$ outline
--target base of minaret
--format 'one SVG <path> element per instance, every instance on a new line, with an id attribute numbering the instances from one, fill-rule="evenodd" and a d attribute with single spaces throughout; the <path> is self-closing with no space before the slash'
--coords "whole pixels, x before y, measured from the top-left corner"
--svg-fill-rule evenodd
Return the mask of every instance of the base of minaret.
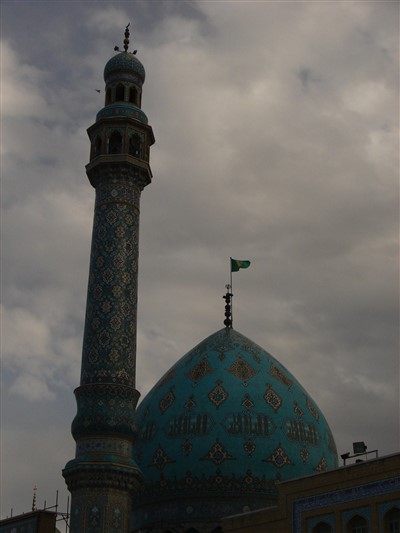
<path id="1" fill-rule="evenodd" d="M 71 502 L 70 533 L 126 533 L 131 530 L 130 523 L 131 519 L 132 497 L 138 490 L 142 482 L 142 474 L 134 462 L 129 466 L 117 463 L 105 462 L 104 449 L 108 447 L 116 448 L 132 448 L 125 442 L 119 442 L 119 439 L 88 439 L 86 445 L 92 448 L 100 448 L 104 450 L 98 454 L 98 462 L 94 453 L 90 461 L 73 460 L 68 463 L 62 472 L 72 496 Z"/>
<path id="2" fill-rule="evenodd" d="M 75 493 L 71 502 L 72 513 L 70 517 L 70 533 L 123 533 L 131 531 L 130 523 L 131 519 L 131 498 L 125 491 L 109 490 L 105 493 L 98 489 L 92 490 L 89 493 L 83 489 Z"/>

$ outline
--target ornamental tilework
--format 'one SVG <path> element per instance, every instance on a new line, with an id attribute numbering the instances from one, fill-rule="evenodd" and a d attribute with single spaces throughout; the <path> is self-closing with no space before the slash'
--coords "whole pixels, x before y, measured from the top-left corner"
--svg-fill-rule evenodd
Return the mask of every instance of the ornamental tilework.
<path id="1" fill-rule="evenodd" d="M 201 380 L 209 373 L 213 372 L 213 370 L 210 364 L 206 358 L 203 358 L 198 364 L 189 371 L 188 376 L 192 381 L 196 383 Z"/>
<path id="2" fill-rule="evenodd" d="M 167 464 L 173 463 L 175 462 L 172 458 L 168 456 L 164 450 L 160 447 L 156 450 L 151 463 L 150 466 L 154 466 L 160 470 L 163 470 Z"/>
<path id="3" fill-rule="evenodd" d="M 298 418 L 302 419 L 304 412 L 303 414 L 303 410 L 300 407 L 297 401 L 294 401 L 293 404 L 293 410 Z"/>
<path id="4" fill-rule="evenodd" d="M 318 421 L 319 419 L 319 413 L 318 411 L 309 399 L 310 398 L 306 398 L 306 401 L 307 407 L 314 418 Z"/>
<path id="5" fill-rule="evenodd" d="M 196 405 L 196 403 L 193 397 L 193 395 L 192 394 L 184 404 L 184 407 L 189 410 L 193 409 Z"/>
<path id="6" fill-rule="evenodd" d="M 210 401 L 217 409 L 225 402 L 229 395 L 229 393 L 223 388 L 221 379 L 216 381 L 216 386 L 208 393 L 208 397 Z"/>
<path id="7" fill-rule="evenodd" d="M 290 459 L 285 450 L 280 444 L 272 453 L 270 456 L 263 460 L 265 461 L 273 463 L 277 468 L 281 468 L 287 465 L 292 465 L 293 463 Z"/>
<path id="8" fill-rule="evenodd" d="M 186 456 L 189 455 L 193 448 L 193 446 L 191 442 L 187 440 L 185 440 L 182 444 L 182 450 L 183 452 Z"/>
<path id="9" fill-rule="evenodd" d="M 255 440 L 248 440 L 246 441 L 243 446 L 245 451 L 249 457 L 251 457 L 256 448 L 256 445 L 254 441 Z"/>
<path id="10" fill-rule="evenodd" d="M 256 374 L 256 371 L 251 366 L 248 362 L 240 357 L 238 357 L 231 366 L 228 370 L 231 373 L 236 377 L 244 382 L 246 382 Z"/>
<path id="11" fill-rule="evenodd" d="M 282 404 L 282 399 L 272 388 L 270 384 L 267 384 L 267 389 L 264 395 L 264 398 L 267 404 L 275 410 L 273 411 L 278 411 Z"/>
<path id="12" fill-rule="evenodd" d="M 295 500 L 293 504 L 293 525 L 292 529 L 293 533 L 297 533 L 301 528 L 302 515 L 306 512 L 346 503 L 352 503 L 359 500 L 366 500 L 373 497 L 390 494 L 397 495 L 400 491 L 400 477 L 393 477 L 380 481 L 358 486 L 336 490 L 332 492 L 324 493 Z"/>
<path id="13" fill-rule="evenodd" d="M 167 392 L 167 394 L 160 400 L 159 405 L 160 412 L 163 413 L 172 405 L 175 400 L 175 396 L 172 389 Z"/>
<path id="14" fill-rule="evenodd" d="M 135 432 L 134 415 L 139 395 L 137 391 L 129 387 L 110 384 L 91 384 L 76 388 L 75 393 L 78 406 L 78 412 L 72 424 L 72 433 L 75 438 L 91 435 L 105 435 L 118 432 L 122 435 L 130 436 Z"/>
<path id="15" fill-rule="evenodd" d="M 245 392 L 241 405 L 247 410 L 249 410 L 253 408 L 255 404 L 254 403 L 251 398 L 250 394 L 246 393 Z"/>
<path id="16" fill-rule="evenodd" d="M 205 456 L 201 459 L 205 460 L 209 460 L 217 465 L 223 464 L 222 463 L 227 460 L 233 460 L 235 459 L 226 449 L 221 442 L 217 439 Z"/>
<path id="17" fill-rule="evenodd" d="M 271 364 L 270 373 L 271 375 L 277 379 L 284 385 L 289 388 L 290 388 L 292 384 L 291 380 L 287 377 L 283 371 L 278 368 L 275 364 Z"/>
<path id="18" fill-rule="evenodd" d="M 304 464 L 308 461 L 310 455 L 308 449 L 304 447 L 305 448 L 302 448 L 300 452 L 300 456 Z"/>
<path id="19" fill-rule="evenodd" d="M 326 458 L 323 456 L 320 461 L 314 469 L 317 472 L 326 472 L 328 469 L 328 464 Z"/>
<path id="20" fill-rule="evenodd" d="M 234 330 L 225 327 L 203 341 L 172 366 L 173 376 L 169 379 L 162 378 L 143 400 L 137 411 L 137 425 L 152 423 L 152 431 L 146 432 L 134 446 L 134 455 L 145 475 L 145 482 L 134 504 L 135 529 L 146 529 L 147 521 L 156 516 L 169 517 L 168 502 L 176 501 L 176 513 L 183 513 L 177 520 L 180 524 L 187 520 L 186 507 L 192 507 L 190 525 L 205 518 L 194 504 L 206 493 L 213 494 L 214 515 L 207 513 L 211 520 L 225 515 L 227 501 L 240 500 L 242 507 L 236 507 L 238 513 L 245 504 L 253 510 L 275 500 L 277 481 L 314 473 L 314 469 L 320 465 L 321 458 L 325 457 L 329 468 L 337 467 L 337 455 L 329 447 L 330 430 L 322 414 L 315 405 L 318 420 L 310 410 L 305 399 L 311 400 L 293 376 L 269 354 Z M 154 467 L 148 467 L 159 447 L 172 461 L 161 471 Z M 160 411 L 159 402 L 165 399 L 172 387 L 175 398 L 164 414 Z M 269 383 L 264 382 L 267 375 Z"/>
<path id="21" fill-rule="evenodd" d="M 137 284 L 139 205 L 140 191 L 132 186 L 112 184 L 97 187 L 97 195 L 93 231 L 91 261 L 83 349 L 82 372 L 82 384 L 92 382 L 108 382 L 134 386 L 135 382 Z"/>

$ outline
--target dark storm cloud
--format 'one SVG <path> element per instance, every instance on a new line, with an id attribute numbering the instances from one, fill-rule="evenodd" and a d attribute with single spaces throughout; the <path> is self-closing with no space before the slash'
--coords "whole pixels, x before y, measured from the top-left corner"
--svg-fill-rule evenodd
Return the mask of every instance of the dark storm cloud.
<path id="1" fill-rule="evenodd" d="M 354 440 L 364 440 L 383 454 L 399 448 L 398 241 L 398 4 L 391 2 L 46 2 L 11 2 L 2 4 L 3 23 L 2 72 L 3 83 L 2 122 L 4 137 L 2 158 L 3 226 L 3 359 L 4 419 L 7 495 L 2 509 L 20 512 L 29 508 L 31 492 L 21 497 L 21 485 L 37 483 L 44 498 L 51 499 L 56 488 L 64 490 L 60 470 L 74 454 L 69 428 L 75 412 L 72 390 L 78 384 L 94 196 L 84 172 L 89 150 L 86 132 L 103 101 L 102 71 L 116 44 L 121 45 L 125 26 L 130 21 L 134 45 L 147 70 L 142 104 L 157 137 L 150 157 L 155 180 L 143 193 L 141 205 L 141 240 L 138 347 L 138 387 L 143 395 L 175 361 L 206 336 L 223 326 L 223 289 L 229 278 L 228 257 L 251 259 L 251 269 L 234 274 L 234 326 L 276 356 L 314 397 L 333 429 L 340 453 L 347 450 Z M 32 454 L 24 456 L 22 443 L 30 441 Z M 33 29 L 21 36 L 21 26 Z"/>

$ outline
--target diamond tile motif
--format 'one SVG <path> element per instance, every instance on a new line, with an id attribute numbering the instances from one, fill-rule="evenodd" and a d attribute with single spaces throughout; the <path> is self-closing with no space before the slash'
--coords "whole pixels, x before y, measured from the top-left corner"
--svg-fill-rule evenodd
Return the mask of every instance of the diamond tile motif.
<path id="1" fill-rule="evenodd" d="M 191 395 L 186 402 L 185 401 L 184 407 L 189 410 L 193 409 L 196 405 L 196 403 L 193 397 L 193 395 Z"/>
<path id="2" fill-rule="evenodd" d="M 192 381 L 197 382 L 204 378 L 207 374 L 213 372 L 213 370 L 208 361 L 205 357 L 198 364 L 191 369 L 187 375 Z"/>
<path id="3" fill-rule="evenodd" d="M 209 451 L 201 460 L 209 460 L 217 465 L 223 464 L 222 463 L 227 460 L 233 460 L 236 458 L 229 454 L 225 447 L 220 443 L 218 437 L 215 442 L 212 446 Z"/>
<path id="4" fill-rule="evenodd" d="M 250 396 L 247 392 L 246 394 L 245 392 L 243 401 L 240 404 L 248 410 L 252 409 L 254 406 L 255 405 Z"/>
<path id="5" fill-rule="evenodd" d="M 163 470 L 167 464 L 175 463 L 175 461 L 168 456 L 164 450 L 160 447 L 155 451 L 155 452 L 154 456 L 153 456 L 151 464 L 148 466 L 153 466 L 159 469 L 159 470 Z"/>
<path id="6" fill-rule="evenodd" d="M 257 373 L 245 360 L 240 357 L 238 357 L 231 366 L 231 367 L 226 370 L 238 378 L 243 381 L 247 381 Z"/>
<path id="7" fill-rule="evenodd" d="M 222 382 L 221 380 L 217 380 L 216 385 L 208 394 L 208 399 L 209 397 L 210 402 L 214 404 L 216 408 L 223 404 L 228 397 L 229 395 L 227 391 L 223 388 L 221 384 Z"/>
<path id="8" fill-rule="evenodd" d="M 293 464 L 283 447 L 280 444 L 272 453 L 270 456 L 263 460 L 264 461 L 273 463 L 277 468 L 281 468 L 285 466 L 286 465 L 291 465 Z"/>
<path id="9" fill-rule="evenodd" d="M 172 390 L 171 390 L 160 400 L 159 405 L 160 411 L 163 413 L 172 405 L 175 400 L 175 396 Z"/>
<path id="10" fill-rule="evenodd" d="M 292 382 L 276 365 L 272 364 L 270 370 L 270 374 L 277 379 L 283 384 L 289 388 L 291 387 L 292 383 Z"/>
<path id="11" fill-rule="evenodd" d="M 298 401 L 294 401 L 294 405 L 293 409 L 295 413 L 298 418 L 302 418 L 304 413 L 303 412 L 303 411 L 299 406 L 297 402 Z"/>
<path id="12" fill-rule="evenodd" d="M 249 440 L 244 443 L 243 447 L 248 456 L 251 457 L 256 448 L 256 445 L 254 441 L 253 440 Z"/>
<path id="13" fill-rule="evenodd" d="M 314 471 L 319 472 L 326 472 L 328 469 L 328 465 L 325 456 L 323 456 L 318 464 L 314 469 Z"/>
<path id="14" fill-rule="evenodd" d="M 274 409 L 274 411 L 278 411 L 282 404 L 282 399 L 272 388 L 270 384 L 267 384 L 267 389 L 264 395 L 264 400 L 265 398 L 266 403 Z"/>
<path id="15" fill-rule="evenodd" d="M 307 397 L 306 396 L 306 401 L 307 407 L 312 415 L 316 420 L 319 420 L 319 414 L 317 410 Z"/>
<path id="16" fill-rule="evenodd" d="M 193 447 L 191 442 L 187 440 L 185 441 L 184 441 L 181 447 L 183 452 L 185 456 L 188 456 L 192 450 Z"/>
<path id="17" fill-rule="evenodd" d="M 309 453 L 307 449 L 308 448 L 302 448 L 300 452 L 300 456 L 304 464 L 306 463 L 309 457 Z"/>

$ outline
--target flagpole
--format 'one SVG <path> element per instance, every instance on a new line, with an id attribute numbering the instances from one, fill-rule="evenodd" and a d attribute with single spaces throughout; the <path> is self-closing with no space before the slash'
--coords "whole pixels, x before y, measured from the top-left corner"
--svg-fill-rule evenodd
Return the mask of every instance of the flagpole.
<path id="1" fill-rule="evenodd" d="M 231 256 L 229 261 L 230 273 L 230 291 L 232 295 L 231 300 L 231 318 L 232 326 L 231 326 L 233 329 L 233 295 L 232 276 L 232 259 Z"/>

